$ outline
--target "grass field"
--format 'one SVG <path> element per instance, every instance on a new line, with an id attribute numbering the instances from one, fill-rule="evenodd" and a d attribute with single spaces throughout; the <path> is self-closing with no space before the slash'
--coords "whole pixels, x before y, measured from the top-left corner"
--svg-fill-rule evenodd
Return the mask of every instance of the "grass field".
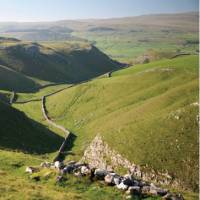
<path id="1" fill-rule="evenodd" d="M 148 49 L 153 49 L 160 52 L 168 52 L 176 54 L 177 53 L 196 53 L 196 50 L 198 50 L 198 33 L 183 33 L 174 31 L 174 32 L 167 33 L 162 30 L 146 30 L 136 31 L 130 32 L 132 31 L 111 31 L 107 33 L 101 32 L 82 32 L 74 33 L 74 35 L 87 39 L 92 42 L 100 49 L 112 58 L 118 60 L 122 62 L 134 62 L 135 59 L 143 54 L 148 54 Z M 190 43 L 189 41 L 195 41 Z"/>

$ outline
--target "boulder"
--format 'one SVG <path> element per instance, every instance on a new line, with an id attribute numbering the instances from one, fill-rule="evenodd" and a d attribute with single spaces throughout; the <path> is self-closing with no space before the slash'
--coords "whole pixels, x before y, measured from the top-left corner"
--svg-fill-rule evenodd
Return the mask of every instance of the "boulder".
<path id="1" fill-rule="evenodd" d="M 38 171 L 38 168 L 32 167 L 26 167 L 25 173 L 26 172 L 31 174 Z"/>
<path id="2" fill-rule="evenodd" d="M 137 195 L 139 195 L 141 191 L 141 188 L 138 186 L 131 186 L 131 188 L 130 186 L 126 192 L 126 194 Z"/>
<path id="3" fill-rule="evenodd" d="M 105 177 L 108 173 L 108 171 L 101 169 L 96 169 L 94 173 L 95 177 L 99 180 L 104 180 Z"/>
<path id="4" fill-rule="evenodd" d="M 158 188 L 157 191 L 158 195 L 163 196 L 167 194 L 168 192 L 168 190 L 166 189 Z"/>
<path id="5" fill-rule="evenodd" d="M 136 180 L 133 180 L 133 186 L 140 186 L 140 182 Z"/>
<path id="6" fill-rule="evenodd" d="M 163 196 L 167 194 L 168 190 L 163 189 L 156 186 L 152 183 L 150 185 L 150 189 L 149 193 L 152 195 L 158 195 Z"/>
<path id="7" fill-rule="evenodd" d="M 81 177 L 82 175 L 80 171 L 78 171 L 73 174 L 77 177 Z"/>
<path id="8" fill-rule="evenodd" d="M 124 178 L 126 179 L 122 180 L 123 184 L 127 185 L 128 186 L 133 186 L 133 180 L 129 178 Z"/>
<path id="9" fill-rule="evenodd" d="M 114 176 L 111 174 L 107 174 L 104 178 L 106 184 L 110 185 L 114 185 Z"/>
<path id="10" fill-rule="evenodd" d="M 145 195 L 148 194 L 149 194 L 150 190 L 150 186 L 143 186 L 141 190 L 141 193 Z"/>
<path id="11" fill-rule="evenodd" d="M 167 193 L 163 198 L 163 199 L 168 200 L 184 200 L 183 196 L 181 194 L 177 194 Z"/>
<path id="12" fill-rule="evenodd" d="M 149 194 L 154 195 L 156 196 L 157 194 L 157 190 L 158 188 L 152 183 L 151 182 L 150 187 Z"/>
<path id="13" fill-rule="evenodd" d="M 119 185 L 121 182 L 121 177 L 117 176 L 115 177 L 114 177 L 113 181 L 115 185 Z"/>
<path id="14" fill-rule="evenodd" d="M 58 161 L 54 161 L 56 162 L 54 164 L 55 168 L 60 169 L 64 166 L 62 162 Z"/>
<path id="15" fill-rule="evenodd" d="M 72 173 L 73 173 L 73 172 L 75 168 L 73 165 L 67 165 L 69 166 L 65 166 L 62 171 L 63 174 Z"/>
<path id="16" fill-rule="evenodd" d="M 89 175 L 91 172 L 91 170 L 86 166 L 82 166 L 80 170 L 82 175 Z"/>
<path id="17" fill-rule="evenodd" d="M 121 190 L 125 190 L 124 191 L 128 189 L 128 185 L 125 185 L 122 181 L 120 184 L 116 185 L 117 188 Z"/>

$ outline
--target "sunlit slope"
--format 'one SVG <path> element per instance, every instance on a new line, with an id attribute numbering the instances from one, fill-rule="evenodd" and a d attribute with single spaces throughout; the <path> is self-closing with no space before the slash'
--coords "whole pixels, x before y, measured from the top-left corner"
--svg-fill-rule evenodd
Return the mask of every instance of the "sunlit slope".
<path id="1" fill-rule="evenodd" d="M 47 98 L 47 107 L 50 117 L 60 124 L 72 130 L 77 136 L 73 150 L 76 156 L 80 157 L 89 143 L 96 134 L 101 134 L 110 146 L 135 163 L 142 165 L 147 165 L 159 170 L 165 169 L 175 177 L 180 179 L 184 185 L 197 190 L 198 180 L 198 95 L 198 56 L 185 56 L 174 59 L 164 60 L 143 65 L 139 65 L 122 70 L 113 74 L 111 78 L 104 78 L 95 80 L 63 91 Z"/>
<path id="2" fill-rule="evenodd" d="M 119 67 L 119 63 L 115 62 L 96 48 L 87 43 L 71 42 L 54 43 L 50 42 L 42 44 L 27 42 L 6 38 L 0 38 L 0 67 L 2 79 L 1 78 L 0 89 L 9 90 L 16 90 L 21 92 L 34 91 L 36 87 L 52 83 L 72 83 L 86 80 L 105 73 Z"/>

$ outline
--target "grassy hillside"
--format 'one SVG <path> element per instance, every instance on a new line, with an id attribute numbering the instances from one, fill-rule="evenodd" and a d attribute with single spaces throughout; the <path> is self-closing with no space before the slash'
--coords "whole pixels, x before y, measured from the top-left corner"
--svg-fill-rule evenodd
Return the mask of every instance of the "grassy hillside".
<path id="1" fill-rule="evenodd" d="M 109 187 L 99 183 L 95 182 L 91 182 L 83 177 L 84 178 L 77 178 L 69 175 L 65 183 L 61 184 L 56 184 L 56 175 L 55 171 L 43 171 L 41 177 L 41 181 L 36 181 L 29 175 L 24 172 L 27 166 L 38 166 L 42 162 L 44 158 L 38 156 L 25 154 L 17 152 L 13 152 L 5 151 L 0 150 L 0 174 L 3 178 L 0 179 L 0 191 L 1 189 L 0 199 L 3 200 L 13 199 L 20 200 L 26 199 L 27 200 L 39 199 L 44 200 L 60 200 L 64 199 L 77 200 L 92 200 L 113 199 L 118 200 L 125 199 L 125 194 L 113 187 Z M 155 200 L 158 198 L 147 198 L 147 200 Z"/>
<path id="2" fill-rule="evenodd" d="M 0 89 L 9 90 L 14 90 L 23 92 L 34 91 L 38 86 L 56 83 L 73 83 L 89 79 L 117 68 L 120 63 L 115 62 L 96 48 L 86 43 L 67 42 L 61 43 L 46 43 L 42 45 L 37 43 L 24 42 L 11 39 L 7 39 L 0 38 L 0 59 L 1 81 Z"/>
<path id="3" fill-rule="evenodd" d="M 41 108 L 41 101 L 27 103 L 13 105 L 17 108 L 12 108 L 0 103 L 0 109 L 1 113 L 6 113 L 6 115 L 0 117 L 0 123 L 6 125 L 0 128 L 0 175 L 3 177 L 0 181 L 0 191 L 1 189 L 0 199 L 4 200 L 7 199 L 25 199 L 29 200 L 36 199 L 51 199 L 53 200 L 68 199 L 74 200 L 79 199 L 84 200 L 91 199 L 91 200 L 95 199 L 99 200 L 104 199 L 115 199 L 117 200 L 124 199 L 126 195 L 114 187 L 108 187 L 101 183 L 93 182 L 86 178 L 77 178 L 72 175 L 69 175 L 64 183 L 60 184 L 56 184 L 56 177 L 59 175 L 53 170 L 42 170 L 40 174 L 36 174 L 40 177 L 40 181 L 34 180 L 34 176 L 29 175 L 25 172 L 26 166 L 39 166 L 41 162 L 48 161 L 52 161 L 59 147 L 58 144 L 62 138 L 58 135 L 64 134 L 48 126 L 42 117 Z M 157 198 L 148 198 L 148 200 L 152 200 Z M 22 113 L 26 111 L 26 116 Z M 47 88 L 43 90 L 50 90 Z"/>
<path id="4" fill-rule="evenodd" d="M 139 165 L 146 165 L 160 171 L 164 170 L 168 170 L 171 175 L 181 180 L 184 186 L 194 190 L 198 188 L 198 110 L 198 56 L 185 56 L 174 59 L 167 59 L 147 64 L 134 66 L 114 73 L 111 78 L 101 78 L 63 91 L 47 98 L 47 109 L 51 118 L 55 120 L 58 124 L 62 124 L 73 131 L 77 136 L 73 149 L 72 149 L 75 154 L 74 160 L 80 158 L 84 150 L 96 134 L 100 133 L 110 146 L 121 153 L 125 157 Z"/>

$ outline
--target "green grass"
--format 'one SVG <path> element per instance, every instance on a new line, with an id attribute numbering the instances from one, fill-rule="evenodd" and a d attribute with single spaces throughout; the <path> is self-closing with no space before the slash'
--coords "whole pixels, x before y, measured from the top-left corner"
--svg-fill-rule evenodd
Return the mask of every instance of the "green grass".
<path id="1" fill-rule="evenodd" d="M 39 90 L 38 92 L 30 93 L 17 93 L 16 96 L 17 94 L 16 102 L 21 102 L 35 100 L 41 100 L 42 96 L 53 93 L 66 88 L 70 86 L 70 84 L 57 84 L 59 85 L 48 86 Z"/>
<path id="2" fill-rule="evenodd" d="M 43 200 L 44 199 L 52 200 L 61 199 L 73 199 L 71 200 L 80 199 L 84 200 L 91 199 L 123 199 L 124 194 L 120 191 L 114 188 L 105 186 L 101 184 L 97 183 L 92 183 L 86 179 L 77 179 L 72 176 L 68 176 L 66 181 L 61 185 L 56 185 L 56 177 L 57 172 L 51 171 L 52 175 L 48 178 L 44 175 L 50 172 L 48 170 L 44 170 L 39 174 L 41 181 L 37 182 L 30 178 L 31 176 L 25 173 L 26 166 L 37 166 L 46 158 L 40 156 L 30 155 L 21 153 L 4 151 L 0 150 L 0 173 L 3 177 L 0 181 L 0 189 L 1 193 L 0 195 L 0 199 L 4 200 L 13 199 L 22 200 L 26 199 L 28 200 L 39 199 Z"/>
<path id="3" fill-rule="evenodd" d="M 165 170 L 180 180 L 184 186 L 194 190 L 198 190 L 198 124 L 197 119 L 198 111 L 198 107 L 192 104 L 198 101 L 198 56 L 186 56 L 173 59 L 168 59 L 132 67 L 113 73 L 113 77 L 98 79 L 61 92 L 47 98 L 47 109 L 51 118 L 73 131 L 77 136 L 74 146 L 72 150 L 76 155 L 72 159 L 77 159 L 81 157 L 85 148 L 87 147 L 96 134 L 100 133 L 108 144 L 114 149 L 130 160 L 140 165 L 146 165 L 160 171 Z"/>

